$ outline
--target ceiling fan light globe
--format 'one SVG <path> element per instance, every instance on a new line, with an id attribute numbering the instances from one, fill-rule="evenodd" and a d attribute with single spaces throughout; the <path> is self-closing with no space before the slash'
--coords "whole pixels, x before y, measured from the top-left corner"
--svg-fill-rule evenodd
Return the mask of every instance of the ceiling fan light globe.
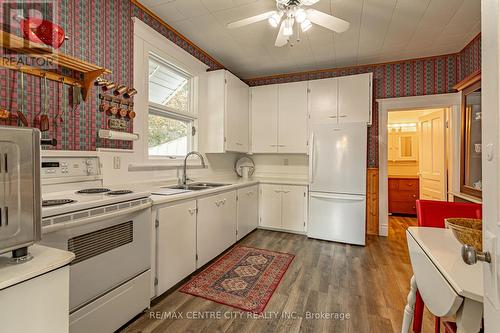
<path id="1" fill-rule="evenodd" d="M 295 17 L 296 22 L 300 23 L 304 22 L 307 18 L 307 14 L 304 9 L 300 8 L 295 12 L 294 18 Z"/>
<path id="2" fill-rule="evenodd" d="M 281 18 L 283 14 L 282 12 L 275 12 L 268 20 L 269 24 L 274 28 L 278 27 L 279 24 L 281 20 Z"/>
<path id="3" fill-rule="evenodd" d="M 301 28 L 302 32 L 306 32 L 307 31 L 312 27 L 312 23 L 307 19 L 305 19 L 301 24 Z"/>

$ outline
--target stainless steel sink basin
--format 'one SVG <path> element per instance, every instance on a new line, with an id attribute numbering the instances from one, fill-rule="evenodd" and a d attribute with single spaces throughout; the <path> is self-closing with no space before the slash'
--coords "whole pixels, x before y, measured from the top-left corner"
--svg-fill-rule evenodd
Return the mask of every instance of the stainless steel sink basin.
<path id="1" fill-rule="evenodd" d="M 182 185 L 170 186 L 166 188 L 175 189 L 180 189 L 196 191 L 210 189 L 229 185 L 230 184 L 210 183 L 200 182 L 198 183 L 193 183 L 186 186 Z"/>

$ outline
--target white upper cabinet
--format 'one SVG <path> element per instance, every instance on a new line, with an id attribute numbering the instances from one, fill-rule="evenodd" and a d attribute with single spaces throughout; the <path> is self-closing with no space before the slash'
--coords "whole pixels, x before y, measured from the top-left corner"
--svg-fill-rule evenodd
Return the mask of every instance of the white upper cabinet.
<path id="1" fill-rule="evenodd" d="M 284 84 L 260 86 L 251 88 L 252 147 L 252 153 L 307 153 L 307 82 L 297 82 Z"/>
<path id="2" fill-rule="evenodd" d="M 199 101 L 200 119 L 203 123 L 199 136 L 201 145 L 205 153 L 223 153 L 227 151 L 240 152 L 245 153 L 249 151 L 249 87 L 235 76 L 231 73 L 225 70 L 219 70 L 206 73 L 200 76 L 199 80 L 200 90 Z"/>
<path id="3" fill-rule="evenodd" d="M 266 86 L 251 87 L 251 101 L 252 147 L 252 152 L 257 153 L 277 153 L 278 109 L 278 85 L 264 85 Z"/>
<path id="4" fill-rule="evenodd" d="M 308 82 L 309 90 L 308 106 L 310 119 L 311 123 L 337 123 L 338 111 L 338 83 L 337 78 L 327 78 L 329 79 L 313 80 Z"/>
<path id="5" fill-rule="evenodd" d="M 372 101 L 372 73 L 366 73 L 355 75 L 345 76 L 341 77 L 309 81 L 309 95 L 308 100 L 310 123 L 341 123 L 364 122 L 371 125 Z"/>
<path id="6" fill-rule="evenodd" d="M 339 121 L 347 123 L 358 122 L 365 122 L 371 124 L 372 96 L 372 73 L 365 73 L 367 74 L 362 74 L 340 77 L 338 79 L 338 113 Z"/>
<path id="7" fill-rule="evenodd" d="M 281 84 L 278 87 L 278 153 L 307 153 L 307 81 L 302 82 Z"/>

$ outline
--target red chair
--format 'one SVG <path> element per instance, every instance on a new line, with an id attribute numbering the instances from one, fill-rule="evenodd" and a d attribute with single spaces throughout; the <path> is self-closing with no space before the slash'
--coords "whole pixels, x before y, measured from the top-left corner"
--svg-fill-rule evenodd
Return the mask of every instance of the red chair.
<path id="1" fill-rule="evenodd" d="M 444 220 L 447 218 L 461 217 L 466 218 L 473 218 L 482 219 L 482 204 L 466 203 L 461 203 L 426 200 L 416 200 L 418 226 L 427 227 L 445 228 L 445 224 Z M 422 299 L 417 289 L 416 303 L 415 301 L 413 324 L 413 331 L 416 333 L 420 333 L 422 329 L 422 322 L 424 306 Z M 435 317 L 435 332 L 439 333 L 440 329 L 440 317 Z"/>

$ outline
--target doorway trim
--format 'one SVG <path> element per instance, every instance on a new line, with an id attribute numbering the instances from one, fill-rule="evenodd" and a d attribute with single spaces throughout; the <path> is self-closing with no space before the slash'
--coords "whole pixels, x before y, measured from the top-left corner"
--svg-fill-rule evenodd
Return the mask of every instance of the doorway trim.
<path id="1" fill-rule="evenodd" d="M 393 111 L 442 108 L 452 108 L 452 113 L 451 115 L 452 129 L 451 137 L 455 140 L 459 134 L 459 128 L 455 125 L 459 119 L 459 113 L 461 101 L 461 92 L 442 94 L 404 97 L 380 99 L 376 100 L 378 104 L 379 136 L 379 227 L 379 235 L 384 236 L 388 236 L 388 158 L 387 154 L 388 144 L 388 135 L 387 130 L 388 116 L 388 112 Z M 459 148 L 453 146 L 450 158 L 455 162 L 458 157 L 454 155 Z"/>

